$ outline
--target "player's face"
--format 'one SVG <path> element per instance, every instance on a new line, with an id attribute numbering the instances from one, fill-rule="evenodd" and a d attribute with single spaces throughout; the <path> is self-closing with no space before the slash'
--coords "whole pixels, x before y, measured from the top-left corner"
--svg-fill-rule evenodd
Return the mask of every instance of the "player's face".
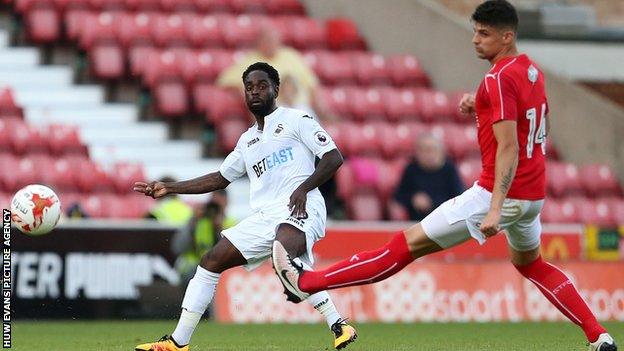
<path id="1" fill-rule="evenodd" d="M 474 33 L 472 40 L 474 46 L 478 57 L 482 59 L 490 60 L 497 56 L 509 43 L 511 32 L 486 25 L 478 23 L 474 23 L 473 29 Z"/>
<path id="2" fill-rule="evenodd" d="M 257 70 L 249 73 L 244 82 L 245 99 L 248 109 L 255 115 L 265 116 L 270 112 L 275 104 L 275 100 L 278 93 L 278 88 L 273 83 L 266 72 Z"/>

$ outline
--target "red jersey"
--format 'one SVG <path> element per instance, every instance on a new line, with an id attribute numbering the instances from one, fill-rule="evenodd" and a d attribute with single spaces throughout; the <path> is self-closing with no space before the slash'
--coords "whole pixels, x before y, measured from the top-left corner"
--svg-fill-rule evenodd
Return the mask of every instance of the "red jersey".
<path id="1" fill-rule="evenodd" d="M 546 129 L 545 118 L 548 112 L 548 108 L 543 74 L 525 54 L 514 57 L 504 58 L 497 62 L 485 76 L 478 89 L 475 99 L 476 119 L 478 131 L 478 137 L 482 159 L 482 171 L 478 184 L 491 192 L 494 186 L 497 143 L 493 130 L 493 124 L 505 120 L 516 121 L 519 150 L 519 160 L 515 176 L 507 195 L 508 198 L 527 200 L 539 200 L 545 197 L 545 134 Z"/>

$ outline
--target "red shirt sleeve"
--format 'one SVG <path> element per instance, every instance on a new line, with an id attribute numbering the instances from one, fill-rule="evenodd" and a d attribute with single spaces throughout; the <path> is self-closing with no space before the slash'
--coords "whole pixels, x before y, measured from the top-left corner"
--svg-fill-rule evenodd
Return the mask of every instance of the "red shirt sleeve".
<path id="1" fill-rule="evenodd" d="M 518 95 L 517 88 L 513 80 L 510 76 L 499 72 L 495 75 L 489 74 L 486 76 L 485 81 L 492 110 L 492 119 L 493 123 L 502 120 L 510 120 L 517 121 L 517 103 Z"/>

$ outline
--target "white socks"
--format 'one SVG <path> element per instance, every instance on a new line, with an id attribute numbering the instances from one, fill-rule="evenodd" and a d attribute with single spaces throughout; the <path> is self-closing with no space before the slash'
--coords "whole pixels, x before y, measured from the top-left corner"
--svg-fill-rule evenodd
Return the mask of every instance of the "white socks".
<path id="1" fill-rule="evenodd" d="M 220 275 L 206 270 L 198 265 L 195 276 L 189 281 L 182 304 L 182 310 L 180 318 L 176 328 L 171 337 L 180 345 L 184 345 L 189 344 L 192 335 L 203 314 L 212 300 Z"/>
<path id="2" fill-rule="evenodd" d="M 330 328 L 337 320 L 342 319 L 336 308 L 327 291 L 322 291 L 311 295 L 305 300 L 312 306 L 320 313 L 325 317 L 327 323 Z M 312 268 L 304 262 L 298 258 L 295 258 L 294 261 L 299 264 L 300 264 L 307 270 L 312 270 Z"/>

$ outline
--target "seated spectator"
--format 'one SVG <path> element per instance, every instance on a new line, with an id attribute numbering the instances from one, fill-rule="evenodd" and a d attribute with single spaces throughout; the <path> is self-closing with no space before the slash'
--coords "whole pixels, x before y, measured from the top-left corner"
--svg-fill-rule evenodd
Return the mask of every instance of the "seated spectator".
<path id="1" fill-rule="evenodd" d="M 314 73 L 307 64 L 301 54 L 297 50 L 282 45 L 279 33 L 267 25 L 260 30 L 254 50 L 250 52 L 243 58 L 222 72 L 219 76 L 216 83 L 220 86 L 241 89 L 241 74 L 248 66 L 255 62 L 266 62 L 275 67 L 282 77 L 291 76 L 295 80 L 298 87 L 296 96 L 293 100 L 293 104 L 297 106 L 309 106 L 316 103 L 314 98 L 315 90 L 319 84 L 318 79 Z M 314 106 L 317 112 L 322 112 L 318 106 Z"/>
<path id="2" fill-rule="evenodd" d="M 399 185 L 394 194 L 394 199 L 408 211 L 410 220 L 420 221 L 434 209 L 445 201 L 462 193 L 464 188 L 455 166 L 451 161 L 446 159 L 443 143 L 431 135 L 423 135 L 418 138 L 416 148 L 415 159 L 406 166 Z"/>
<path id="3" fill-rule="evenodd" d="M 192 278 L 203 254 L 213 247 L 221 237 L 221 231 L 235 225 L 235 220 L 225 215 L 228 200 L 226 190 L 222 189 L 211 192 L 211 198 L 202 208 L 198 209 L 187 225 L 182 228 L 175 234 L 171 245 L 173 253 L 178 256 L 175 265 L 184 280 L 187 281 Z"/>
<path id="4" fill-rule="evenodd" d="M 180 226 L 185 225 L 193 215 L 193 211 L 191 207 L 180 199 L 175 194 L 171 194 L 158 199 L 156 205 L 151 210 L 147 217 L 155 219 L 162 223 L 171 225 Z M 175 179 L 171 177 L 163 177 L 159 182 L 175 182 Z"/>

